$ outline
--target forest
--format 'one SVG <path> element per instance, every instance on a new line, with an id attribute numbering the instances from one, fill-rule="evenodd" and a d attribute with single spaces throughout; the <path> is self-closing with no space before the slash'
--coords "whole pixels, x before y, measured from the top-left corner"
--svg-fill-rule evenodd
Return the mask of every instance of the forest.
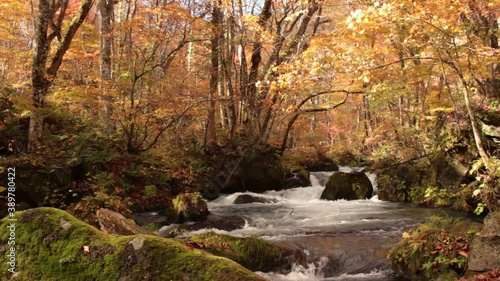
<path id="1" fill-rule="evenodd" d="M 2 226 L 16 210 L 27 227 L 17 226 L 19 239 L 47 223 L 59 224 L 59 219 L 78 225 L 82 241 L 99 241 L 83 252 L 85 262 L 107 269 L 102 272 L 92 267 L 79 280 L 119 280 L 121 257 L 112 253 L 128 254 L 137 242 L 105 236 L 92 227 L 104 228 L 98 211 L 107 209 L 131 219 L 136 213 L 165 210 L 168 224 L 205 220 L 207 203 L 225 194 L 256 193 L 310 186 L 314 171 L 335 171 L 342 167 L 363 167 L 363 172 L 377 174 L 377 198 L 386 202 L 408 203 L 421 207 L 444 207 L 485 219 L 484 226 L 498 241 L 500 186 L 500 0 L 52 0 L 2 0 L 0 6 L 0 193 Z M 409 280 L 457 280 L 466 274 L 469 245 L 458 238 L 453 240 L 450 233 L 422 238 L 428 229 L 412 232 L 406 228 L 398 249 L 388 253 L 393 269 Z M 267 250 L 266 260 L 255 266 L 248 260 L 256 252 L 244 251 L 236 269 L 222 260 L 212 261 L 193 252 L 192 279 L 174 271 L 160 278 L 148 254 L 138 253 L 138 264 L 149 266 L 151 276 L 135 277 L 137 268 L 125 266 L 128 280 L 262 280 L 251 272 L 274 271 L 283 264 L 280 251 L 253 236 L 244 242 Z M 179 243 L 148 236 L 145 241 L 156 251 L 180 251 L 184 247 L 202 249 L 220 244 L 222 253 L 233 243 L 230 237 L 195 236 Z M 455 249 L 443 253 L 441 244 L 426 250 L 452 256 L 425 263 L 420 271 L 409 260 L 415 251 L 403 252 L 417 241 L 436 241 L 446 236 Z M 20 280 L 65 280 L 52 268 L 30 268 L 30 272 L 20 269 Z M 81 257 L 53 246 L 60 265 L 79 273 Z M 30 264 L 41 256 L 20 247 L 17 251 L 19 266 Z M 483 268 L 487 275 L 466 280 L 493 280 L 500 275 L 500 262 Z M 227 273 L 200 277 L 206 262 Z M 359 182 L 351 185 L 358 199 L 371 198 L 372 188 L 361 198 Z M 150 234 L 162 226 L 155 225 L 130 234 Z M 445 229 L 443 221 L 430 221 L 434 228 Z M 57 241 L 61 235 L 47 236 L 42 241 Z M 0 234 L 2 246 L 9 238 L 8 232 Z M 2 276 L 9 276 L 2 258 Z M 45 219 L 36 220 L 39 213 L 47 212 Z M 498 245 L 486 251 L 499 254 Z M 68 247 L 76 251 L 84 245 Z M 276 262 L 273 268 L 261 267 Z"/>

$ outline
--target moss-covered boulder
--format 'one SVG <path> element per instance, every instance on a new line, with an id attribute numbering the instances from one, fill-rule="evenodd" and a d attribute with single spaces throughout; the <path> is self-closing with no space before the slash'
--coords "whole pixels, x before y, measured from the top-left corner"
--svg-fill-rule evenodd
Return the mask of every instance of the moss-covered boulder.
<path id="1" fill-rule="evenodd" d="M 176 196 L 172 201 L 173 205 L 173 212 L 176 218 L 176 221 L 181 223 L 187 221 L 198 221 L 202 220 L 206 218 L 210 212 L 208 210 L 207 203 L 201 196 L 200 192 L 195 192 L 191 193 L 183 193 Z"/>
<path id="2" fill-rule="evenodd" d="M 204 196 L 209 199 L 214 199 L 218 197 L 220 192 L 228 194 L 232 193 L 249 191 L 259 193 L 269 190 L 280 190 L 284 188 L 285 172 L 281 158 L 276 150 L 268 146 L 255 145 L 237 153 L 230 153 L 222 151 L 213 157 L 209 162 L 212 167 L 210 178 L 209 176 L 203 188 Z"/>
<path id="3" fill-rule="evenodd" d="M 253 271 L 261 271 L 266 272 L 275 270 L 286 265 L 287 261 L 283 257 L 284 251 L 278 246 L 263 240 L 256 237 L 247 237 L 243 238 L 209 232 L 205 234 L 191 236 L 184 242 L 196 248 L 203 249 L 215 255 L 225 257 L 235 261 L 240 264 Z"/>
<path id="4" fill-rule="evenodd" d="M 340 172 L 336 172 L 330 177 L 322 194 L 321 195 L 321 199 L 332 200 L 344 199 L 349 200 L 353 200 L 370 198 L 373 193 L 373 188 L 371 182 L 365 173 L 361 172 L 347 173 Z"/>
<path id="5" fill-rule="evenodd" d="M 228 188 L 227 190 L 242 191 L 248 191 L 260 193 L 269 190 L 278 190 L 283 189 L 285 172 L 283 167 L 280 161 L 277 157 L 268 155 L 258 155 L 249 156 L 248 161 L 234 181 L 233 186 Z"/>
<path id="6" fill-rule="evenodd" d="M 93 280 L 97 281 L 182 280 L 218 280 L 222 281 L 243 280 L 265 280 L 229 259 L 214 256 L 206 252 L 189 247 L 175 240 L 146 235 L 118 236 L 106 234 L 58 209 L 50 208 L 38 208 L 16 213 L 17 221 L 12 222 L 4 218 L 1 222 L 2 232 L 0 239 L 0 280 L 11 280 L 13 274 L 8 270 L 12 268 L 16 275 L 15 280 L 22 281 L 84 281 Z M 15 244 L 9 245 L 9 238 L 13 236 L 15 232 Z M 7 229 L 13 222 L 16 228 L 11 231 Z M 10 258 L 11 253 L 15 254 L 15 259 Z M 13 252 L 11 247 L 15 247 Z"/>

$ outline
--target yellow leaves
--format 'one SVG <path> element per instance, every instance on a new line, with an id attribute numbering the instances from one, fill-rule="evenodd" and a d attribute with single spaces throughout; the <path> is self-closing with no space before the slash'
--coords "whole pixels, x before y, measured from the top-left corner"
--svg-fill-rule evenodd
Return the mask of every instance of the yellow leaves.
<path id="1" fill-rule="evenodd" d="M 363 82 L 365 83 L 369 83 L 371 80 L 371 73 L 368 71 L 366 71 L 361 77 Z"/>
<path id="2" fill-rule="evenodd" d="M 403 232 L 402 235 L 403 238 L 409 238 L 412 236 L 407 232 Z"/>

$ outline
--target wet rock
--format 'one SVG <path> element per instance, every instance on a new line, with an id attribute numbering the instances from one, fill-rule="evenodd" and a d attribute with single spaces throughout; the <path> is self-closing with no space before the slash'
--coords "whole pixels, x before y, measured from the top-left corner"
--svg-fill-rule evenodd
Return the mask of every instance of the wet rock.
<path id="1" fill-rule="evenodd" d="M 218 229 L 226 231 L 231 231 L 243 228 L 249 219 L 239 216 L 235 215 L 229 216 L 224 216 L 213 214 L 209 214 L 206 219 L 200 222 L 178 225 L 180 224 L 172 224 L 167 226 L 163 226 L 159 231 L 159 235 L 162 237 L 176 237 L 176 235 L 184 233 L 190 231 L 194 231 L 202 229 Z"/>
<path id="2" fill-rule="evenodd" d="M 165 214 L 169 212 L 166 210 L 162 210 L 164 211 L 158 211 L 144 212 L 132 214 L 132 216 L 134 220 L 139 226 L 156 225 L 164 225 L 172 223 L 175 223 Z"/>
<path id="3" fill-rule="evenodd" d="M 330 177 L 322 194 L 321 199 L 333 200 L 344 199 L 349 200 L 353 200 L 371 198 L 373 192 L 373 188 L 371 183 L 369 179 L 364 172 L 345 173 L 341 172 L 337 172 Z"/>
<path id="4" fill-rule="evenodd" d="M 153 233 L 142 228 L 135 224 L 135 223 L 132 219 L 128 219 L 119 213 L 110 210 L 108 209 L 102 208 L 97 211 L 97 216 L 101 230 L 108 233 L 113 234 L 125 235 L 144 234 L 148 234 L 152 235 Z"/>
<path id="5" fill-rule="evenodd" d="M 471 247 L 471 251 L 469 254 L 468 269 L 472 271 L 479 271 L 498 270 L 500 266 L 500 210 L 495 212 L 491 213 L 485 218 L 483 229 L 475 235 Z"/>
<path id="6" fill-rule="evenodd" d="M 254 196 L 249 194 L 240 194 L 242 195 L 238 195 L 236 199 L 234 200 L 234 204 L 239 204 L 258 203 L 275 203 L 278 201 L 275 199 L 262 197 L 258 196 Z"/>
<path id="7" fill-rule="evenodd" d="M 291 172 L 287 174 L 284 185 L 284 188 L 287 189 L 299 187 L 304 187 L 312 185 L 309 179 L 309 173 L 307 170 L 300 168 L 301 169 L 296 169 Z"/>

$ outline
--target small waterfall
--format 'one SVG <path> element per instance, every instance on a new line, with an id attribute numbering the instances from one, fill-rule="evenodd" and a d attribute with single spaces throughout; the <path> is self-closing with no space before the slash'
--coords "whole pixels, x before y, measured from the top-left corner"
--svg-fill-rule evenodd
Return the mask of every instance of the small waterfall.
<path id="1" fill-rule="evenodd" d="M 322 186 L 324 187 L 328 181 L 329 177 L 335 172 L 310 172 L 310 179 L 312 186 Z"/>

